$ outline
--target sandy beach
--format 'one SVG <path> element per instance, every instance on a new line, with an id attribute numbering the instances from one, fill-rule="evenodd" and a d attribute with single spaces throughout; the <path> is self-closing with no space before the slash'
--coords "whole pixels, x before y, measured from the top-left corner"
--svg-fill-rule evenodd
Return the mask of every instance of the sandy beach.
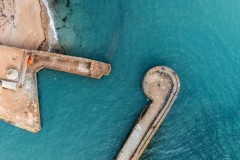
<path id="1" fill-rule="evenodd" d="M 49 15 L 50 12 L 47 9 L 46 5 L 47 1 L 37 0 L 1 0 L 0 3 L 0 44 L 10 46 L 22 48 L 27 49 L 34 49 L 46 51 L 51 49 L 51 46 L 56 44 L 57 40 L 56 39 L 56 35 L 54 35 L 54 29 L 50 27 L 51 18 Z"/>

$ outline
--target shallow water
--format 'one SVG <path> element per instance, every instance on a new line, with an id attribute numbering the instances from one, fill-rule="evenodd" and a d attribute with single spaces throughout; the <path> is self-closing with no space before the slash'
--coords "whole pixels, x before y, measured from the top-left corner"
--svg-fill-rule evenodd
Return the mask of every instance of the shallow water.
<path id="1" fill-rule="evenodd" d="M 93 0 L 56 0 L 51 2 L 60 43 L 63 47 L 66 54 L 85 57 L 100 60 L 111 63 L 113 68 L 110 76 L 99 80 L 48 70 L 39 73 L 39 93 L 41 109 L 42 131 L 37 134 L 32 134 L 0 121 L 1 130 L 0 135 L 0 159 L 22 160 L 31 159 L 37 160 L 50 159 L 64 160 L 69 159 L 97 159 L 102 160 L 114 158 L 131 130 L 136 119 L 148 102 L 141 89 L 141 81 L 145 72 L 152 67 L 158 65 L 166 65 L 174 69 L 179 75 L 181 82 L 181 89 L 179 97 L 162 125 L 141 158 L 150 160 L 161 159 L 240 159 L 240 152 L 240 91 L 240 20 L 240 2 L 235 0 L 213 0 L 191 1 L 163 0 L 159 1 L 133 0 L 126 1 L 120 0 L 99 1 Z"/>

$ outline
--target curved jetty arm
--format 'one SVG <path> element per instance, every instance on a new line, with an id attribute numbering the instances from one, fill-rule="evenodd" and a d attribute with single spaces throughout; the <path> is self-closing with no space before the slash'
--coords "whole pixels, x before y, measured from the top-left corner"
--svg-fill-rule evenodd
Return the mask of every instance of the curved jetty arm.
<path id="1" fill-rule="evenodd" d="M 150 105 L 145 108 L 145 110 L 139 118 L 137 122 L 129 136 L 127 140 L 123 146 L 116 159 L 119 160 L 137 160 L 141 155 L 152 138 L 156 132 L 169 111 L 175 100 L 179 91 L 180 87 L 180 83 L 179 79 L 177 75 L 174 71 L 167 67 L 163 66 L 159 66 L 151 69 L 147 72 L 144 78 L 143 83 L 143 89 L 146 96 L 152 101 Z"/>
<path id="2" fill-rule="evenodd" d="M 37 85 L 37 78 L 36 73 L 40 70 L 44 68 L 52 69 L 90 77 L 95 78 L 100 78 L 104 75 L 108 75 L 111 70 L 111 65 L 109 64 L 88 59 L 64 55 L 53 53 L 38 51 L 34 51 L 21 49 L 10 47 L 0 45 L 0 59 L 1 63 L 0 68 L 0 119 L 10 123 L 20 128 L 25 129 L 32 132 L 37 132 L 41 130 L 40 115 L 38 98 Z"/>

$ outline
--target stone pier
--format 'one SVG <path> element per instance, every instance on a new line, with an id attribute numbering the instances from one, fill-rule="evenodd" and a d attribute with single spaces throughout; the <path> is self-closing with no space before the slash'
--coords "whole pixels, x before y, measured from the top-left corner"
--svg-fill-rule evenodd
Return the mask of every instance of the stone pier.
<path id="1" fill-rule="evenodd" d="M 111 65 L 109 64 L 93 60 L 82 58 L 47 52 L 22 49 L 14 48 L 0 45 L 0 59 L 1 63 L 0 68 L 0 119 L 1 119 L 23 129 L 33 132 L 39 132 L 41 129 L 37 85 L 37 78 L 36 73 L 42 69 L 45 68 L 66 72 L 99 79 L 104 75 L 108 75 L 111 70 Z"/>
<path id="2" fill-rule="evenodd" d="M 117 156 L 116 160 L 137 160 L 141 155 L 152 138 L 162 123 L 173 104 L 177 96 L 180 89 L 180 82 L 176 72 L 169 68 L 164 66 L 159 66 L 151 69 L 147 72 L 142 83 L 144 93 L 151 101 L 151 105 L 147 106 L 140 116 L 133 129 L 122 148 Z"/>

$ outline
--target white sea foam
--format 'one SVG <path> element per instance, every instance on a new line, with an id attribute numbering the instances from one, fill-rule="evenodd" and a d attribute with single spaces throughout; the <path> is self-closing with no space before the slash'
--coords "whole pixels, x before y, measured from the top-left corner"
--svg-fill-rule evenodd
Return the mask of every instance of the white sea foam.
<path id="1" fill-rule="evenodd" d="M 47 8 L 47 12 L 49 17 L 49 23 L 50 31 L 49 31 L 50 33 L 48 39 L 49 37 L 49 49 L 47 50 L 51 51 L 52 47 L 53 46 L 57 44 L 58 44 L 58 37 L 55 26 L 53 19 L 53 16 L 48 3 L 47 0 L 43 0 L 43 2 L 46 8 Z"/>

